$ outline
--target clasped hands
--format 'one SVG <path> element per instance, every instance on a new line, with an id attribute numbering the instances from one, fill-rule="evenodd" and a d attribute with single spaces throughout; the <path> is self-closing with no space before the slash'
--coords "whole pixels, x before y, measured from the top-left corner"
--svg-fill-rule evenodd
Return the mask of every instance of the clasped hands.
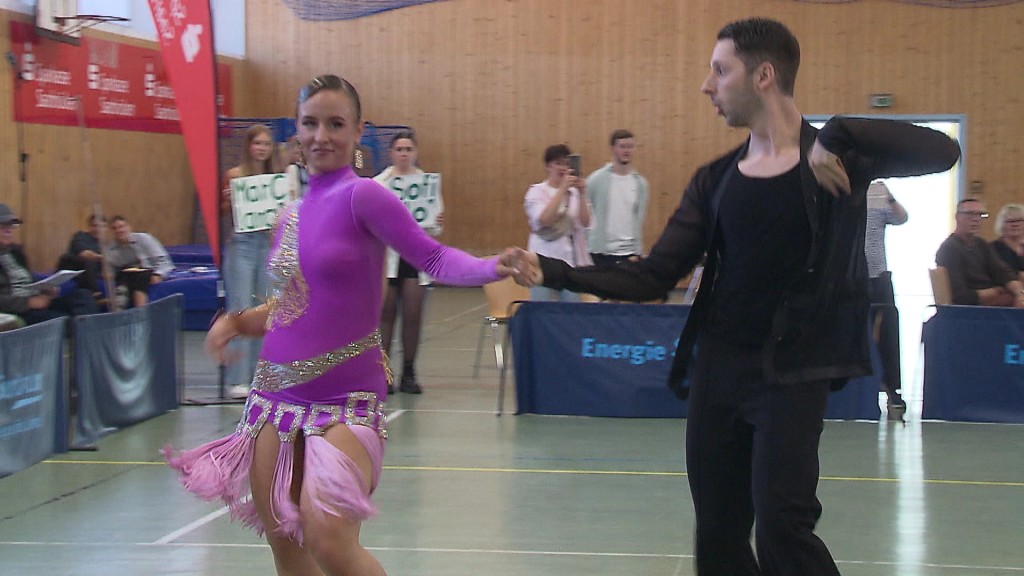
<path id="1" fill-rule="evenodd" d="M 526 287 L 542 286 L 543 282 L 543 275 L 539 263 L 539 259 L 536 253 L 527 251 L 517 247 L 511 247 L 506 249 L 499 255 L 497 271 L 503 277 L 512 277 L 517 284 Z"/>

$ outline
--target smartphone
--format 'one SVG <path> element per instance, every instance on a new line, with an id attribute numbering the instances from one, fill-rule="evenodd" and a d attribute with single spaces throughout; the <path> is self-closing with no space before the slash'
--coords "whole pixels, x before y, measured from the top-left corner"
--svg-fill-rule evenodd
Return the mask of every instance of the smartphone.
<path id="1" fill-rule="evenodd" d="M 569 166 L 575 176 L 580 176 L 581 172 L 581 154 L 571 154 L 568 156 Z"/>

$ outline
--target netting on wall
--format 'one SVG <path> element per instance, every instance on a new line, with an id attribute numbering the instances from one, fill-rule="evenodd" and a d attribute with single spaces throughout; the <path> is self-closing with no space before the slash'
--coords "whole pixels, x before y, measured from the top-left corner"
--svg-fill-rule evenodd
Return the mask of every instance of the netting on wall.
<path id="1" fill-rule="evenodd" d="M 440 0 L 283 0 L 284 4 L 289 7 L 298 18 L 305 20 L 321 21 L 342 20 L 352 19 L 381 12 Z"/>
<path id="2" fill-rule="evenodd" d="M 910 4 L 915 4 L 935 7 L 954 8 L 974 8 L 998 6 L 1013 4 L 1024 1 L 1024 0 L 891 0 L 891 1 Z M 856 2 L 859 0 L 794 0 L 798 2 L 811 3 L 849 3 Z"/>

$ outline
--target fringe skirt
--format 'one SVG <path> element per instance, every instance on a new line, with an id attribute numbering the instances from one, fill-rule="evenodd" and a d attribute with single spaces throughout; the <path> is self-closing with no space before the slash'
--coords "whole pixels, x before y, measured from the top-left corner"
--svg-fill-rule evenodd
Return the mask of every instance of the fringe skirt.
<path id="1" fill-rule="evenodd" d="M 379 480 L 387 434 L 384 425 L 384 404 L 372 392 L 351 392 L 341 405 L 308 404 L 302 405 L 274 399 L 262 391 L 253 390 L 247 400 L 237 430 L 228 436 L 189 450 L 176 452 L 169 445 L 163 450 L 167 463 L 177 471 L 185 488 L 204 500 L 221 500 L 229 509 L 232 518 L 262 535 L 265 530 L 248 495 L 250 469 L 254 457 L 256 437 L 265 424 L 270 423 L 277 429 L 280 445 L 273 481 L 271 508 L 277 526 L 275 533 L 302 543 L 301 523 L 298 505 L 291 498 L 296 439 L 300 433 L 304 436 L 303 487 L 318 511 L 357 521 L 365 520 L 377 514 L 371 498 Z M 364 493 L 364 476 L 351 459 L 324 439 L 323 434 L 332 425 L 346 424 L 369 455 L 373 470 L 370 493 Z"/>

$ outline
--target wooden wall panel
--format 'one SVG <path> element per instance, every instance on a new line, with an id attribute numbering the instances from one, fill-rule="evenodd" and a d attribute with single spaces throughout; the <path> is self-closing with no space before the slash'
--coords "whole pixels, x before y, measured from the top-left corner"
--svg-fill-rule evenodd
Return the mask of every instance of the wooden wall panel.
<path id="1" fill-rule="evenodd" d="M 1016 71 L 1024 56 L 1024 4 L 980 9 L 942 9 L 875 0 L 844 4 L 797 3 L 790 0 L 737 0 L 680 2 L 676 0 L 447 0 L 344 22 L 300 22 L 279 0 L 253 0 L 247 4 L 248 69 L 253 85 L 238 102 L 248 115 L 290 114 L 296 89 L 315 74 L 330 70 L 349 78 L 361 92 L 365 118 L 376 123 L 407 123 L 419 130 L 422 166 L 444 174 L 448 228 L 444 240 L 478 253 L 491 252 L 509 244 L 525 242 L 527 230 L 520 202 L 528 185 L 544 178 L 540 156 L 545 145 L 563 141 L 582 153 L 587 170 L 599 166 L 607 157 L 606 138 L 612 129 L 625 126 L 636 132 L 641 146 L 635 164 L 653 183 L 653 199 L 646 230 L 650 242 L 678 202 L 681 190 L 695 168 L 742 140 L 743 132 L 725 127 L 699 90 L 718 28 L 733 19 L 762 14 L 787 22 L 801 41 L 804 57 L 797 84 L 797 103 L 805 114 L 870 114 L 869 93 L 894 92 L 897 102 L 888 114 L 965 114 L 967 118 L 967 177 L 981 182 L 990 208 L 1022 197 L 1017 184 L 1024 180 L 1019 134 L 1024 130 L 1024 78 Z"/>
<path id="2" fill-rule="evenodd" d="M 25 244 L 32 268 L 51 269 L 67 247 L 72 233 L 84 227 L 83 214 L 91 213 L 94 197 L 91 181 L 95 181 L 95 195 L 107 215 L 124 214 L 132 223 L 135 230 L 151 232 L 166 244 L 189 243 L 192 234 L 194 203 L 194 187 L 183 140 L 180 135 L 111 130 L 87 129 L 84 134 L 92 160 L 87 161 L 82 132 L 78 127 L 15 123 L 12 98 L 14 77 L 10 72 L 0 76 L 0 201 L 9 204 L 24 220 L 20 241 Z M 18 128 L 23 130 L 24 147 L 29 156 L 27 203 L 22 204 L 22 186 L 18 177 Z M 26 15 L 0 11 L 0 43 L 9 47 L 9 20 L 30 21 Z M 158 50 L 155 44 L 88 30 L 87 35 Z M 244 71 L 239 71 L 237 61 L 223 60 L 233 64 L 235 85 L 244 80 Z"/>
<path id="3" fill-rule="evenodd" d="M 891 92 L 897 97 L 890 114 L 966 114 L 966 178 L 980 181 L 990 209 L 1024 197 L 1021 192 L 1024 77 L 1017 70 L 1024 57 L 1024 4 L 978 9 L 941 9 L 877 0 L 840 4 L 797 3 L 790 0 L 633 0 L 448 0 L 341 22 L 298 21 L 281 0 L 247 1 L 247 60 L 234 66 L 235 109 L 238 116 L 291 116 L 297 88 L 317 73 L 336 72 L 354 82 L 363 97 L 364 118 L 379 124 L 409 124 L 419 130 L 422 166 L 444 174 L 448 227 L 443 240 L 477 253 L 493 252 L 509 244 L 525 244 L 527 230 L 521 202 L 527 186 L 543 178 L 542 151 L 550 143 L 565 142 L 583 154 L 586 170 L 605 162 L 609 132 L 625 126 L 637 133 L 640 147 L 635 165 L 652 182 L 652 203 L 646 229 L 649 243 L 677 204 L 683 186 L 698 166 L 740 142 L 745 133 L 724 126 L 699 90 L 717 30 L 726 22 L 751 15 L 766 15 L 785 21 L 801 40 L 804 56 L 797 84 L 797 103 L 805 114 L 869 114 L 868 93 Z M 100 197 L 110 211 L 125 212 L 140 229 L 152 231 L 169 243 L 186 242 L 191 229 L 192 189 L 181 137 L 89 129 Z M 31 155 L 29 215 L 26 237 L 33 260 L 49 266 L 78 224 L 79 206 L 91 202 L 85 183 L 78 129 L 25 124 L 25 139 Z M 0 200 L 21 211 L 9 74 L 0 81 Z M 6 43 L 9 13 L 1 12 L 2 33 Z"/>

